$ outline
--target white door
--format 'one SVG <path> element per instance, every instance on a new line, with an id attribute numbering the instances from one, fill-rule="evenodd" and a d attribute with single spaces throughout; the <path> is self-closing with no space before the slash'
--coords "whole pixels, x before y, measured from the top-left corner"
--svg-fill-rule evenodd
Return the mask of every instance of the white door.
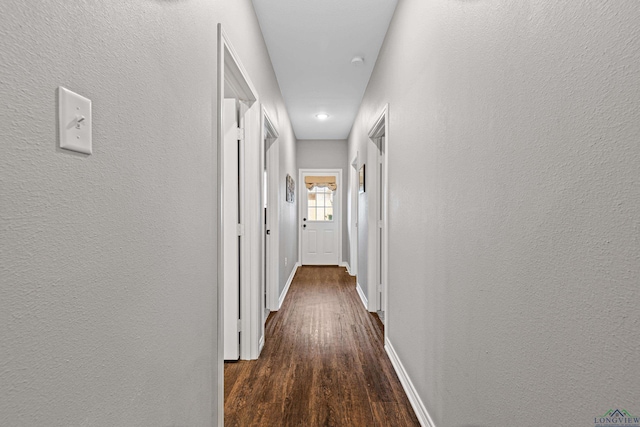
<path id="1" fill-rule="evenodd" d="M 301 264 L 306 265 L 336 265 L 340 264 L 341 242 L 341 202 L 340 195 L 342 190 L 341 185 L 341 172 L 337 170 L 325 170 L 309 171 L 303 170 L 300 175 L 300 202 L 301 210 L 300 214 L 301 228 Z"/>
<path id="2" fill-rule="evenodd" d="M 261 304 L 263 320 L 262 321 L 262 332 L 264 335 L 264 324 L 269 313 L 268 292 L 268 283 L 272 268 L 271 264 L 270 241 L 271 230 L 269 227 L 269 222 L 271 215 L 269 201 L 269 191 L 268 180 L 269 174 L 266 159 L 265 160 L 263 175 L 263 222 L 264 228 L 263 251 L 263 277 L 261 291 Z"/>
<path id="3" fill-rule="evenodd" d="M 384 288 L 385 284 L 384 277 L 384 258 L 383 254 L 384 238 L 384 207 L 386 204 L 384 186 L 384 176 L 385 150 L 385 136 L 379 138 L 377 145 L 378 147 L 378 178 L 377 187 L 378 191 L 377 200 L 377 253 L 377 282 L 379 291 L 378 306 L 378 310 L 381 314 L 381 318 L 384 324 L 384 313 L 386 305 Z"/>
<path id="4" fill-rule="evenodd" d="M 277 268 L 275 260 L 277 256 L 277 244 L 278 244 L 276 232 L 278 200 L 277 195 L 277 186 L 278 182 L 276 161 L 278 153 L 276 140 L 278 135 L 270 120 L 264 114 L 265 126 L 264 132 L 263 177 L 264 227 L 265 230 L 264 247 L 264 269 L 263 292 L 263 328 L 270 310 L 277 308 L 273 303 L 273 293 L 277 304 L 278 298 L 277 291 L 273 291 L 273 287 L 277 287 L 277 279 L 273 276 L 277 274 Z"/>
<path id="5" fill-rule="evenodd" d="M 239 158 L 240 143 L 238 136 L 237 103 L 236 99 L 224 99 L 224 139 L 222 147 L 222 161 L 223 221 L 224 225 L 223 234 L 224 290 L 224 360 L 239 360 L 239 332 L 238 323 L 240 316 L 240 237 L 238 231 L 240 209 L 239 208 L 239 171 Z"/>
<path id="6" fill-rule="evenodd" d="M 279 288 L 278 281 L 279 269 L 277 264 L 279 249 L 279 190 L 278 192 L 279 178 L 278 174 L 279 166 L 279 143 L 273 140 L 267 150 L 267 178 L 267 220 L 266 229 L 270 231 L 266 238 L 268 247 L 267 251 L 267 266 L 266 273 L 267 277 L 266 288 L 267 309 L 275 311 L 279 310 Z"/>

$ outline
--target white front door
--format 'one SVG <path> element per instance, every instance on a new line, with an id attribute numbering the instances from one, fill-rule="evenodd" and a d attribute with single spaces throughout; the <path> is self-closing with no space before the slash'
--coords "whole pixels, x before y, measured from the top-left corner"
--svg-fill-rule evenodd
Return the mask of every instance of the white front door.
<path id="1" fill-rule="evenodd" d="M 341 174 L 340 170 L 302 170 L 300 176 L 300 202 L 301 210 L 300 214 L 301 228 L 301 264 L 306 265 L 339 265 L 341 250 Z"/>

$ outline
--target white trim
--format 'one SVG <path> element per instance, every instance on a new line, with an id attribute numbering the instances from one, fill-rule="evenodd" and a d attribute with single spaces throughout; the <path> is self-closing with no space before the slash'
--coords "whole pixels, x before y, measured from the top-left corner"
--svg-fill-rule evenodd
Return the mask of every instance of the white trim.
<path id="1" fill-rule="evenodd" d="M 278 310 L 281 307 L 285 299 L 293 280 L 298 268 L 301 266 L 299 262 L 297 262 L 292 270 L 290 275 L 284 288 L 279 298 L 278 306 Z"/>
<path id="2" fill-rule="evenodd" d="M 345 267 L 350 276 L 355 276 L 351 273 L 351 269 L 349 263 L 345 261 L 341 261 L 339 265 L 341 267 Z"/>
<path id="3" fill-rule="evenodd" d="M 389 288 L 388 265 L 388 193 L 389 183 L 388 185 L 389 143 L 389 105 L 387 102 L 382 108 L 368 134 L 374 145 L 368 144 L 367 159 L 370 164 L 374 164 L 376 168 L 367 168 L 367 183 L 372 182 L 374 191 L 368 195 L 369 206 L 367 235 L 369 239 L 368 251 L 368 275 L 375 284 L 369 290 L 369 298 L 371 302 L 370 312 L 381 310 L 387 313 L 388 307 L 388 292 Z M 384 159 L 382 189 L 378 188 L 380 184 L 379 169 L 379 161 L 381 155 Z M 378 229 L 379 225 L 378 210 L 382 205 L 382 235 L 380 239 Z M 384 147 L 379 146 L 374 140 L 384 136 Z M 389 316 L 385 316 L 385 337 L 389 329 L 388 320 Z M 381 286 L 382 296 L 378 290 L 378 278 Z M 378 266 L 380 267 L 380 277 L 378 277 Z M 382 200 L 379 199 L 382 192 Z"/>
<path id="4" fill-rule="evenodd" d="M 223 264 L 223 251 L 222 242 L 220 236 L 223 229 L 222 218 L 222 205 L 221 203 L 222 191 L 220 187 L 221 177 L 220 161 L 222 140 L 222 107 L 224 96 L 224 76 L 223 72 L 224 66 L 224 33 L 223 35 L 221 24 L 218 24 L 217 57 L 217 68 L 216 97 L 217 112 L 216 123 L 217 123 L 216 136 L 212 143 L 216 145 L 216 175 L 217 185 L 215 197 L 218 220 L 216 224 L 217 232 L 216 253 L 217 284 L 216 282 L 217 305 L 216 309 L 217 313 L 216 350 L 216 358 L 213 362 L 214 368 L 217 372 L 217 383 L 215 386 L 217 400 L 216 404 L 217 408 L 217 419 L 212 419 L 212 424 L 220 426 L 224 426 L 224 366 L 223 341 L 224 337 L 223 320 L 223 303 L 224 291 L 223 287 L 224 279 L 223 273 L 221 267 Z"/>
<path id="5" fill-rule="evenodd" d="M 368 134 L 369 138 L 373 139 L 381 136 L 385 135 L 386 129 L 386 115 L 388 107 L 387 103 L 383 108 L 380 114 L 378 114 L 378 118 L 374 124 L 371 128 Z"/>
<path id="6" fill-rule="evenodd" d="M 276 139 L 279 137 L 279 133 L 270 116 L 267 112 L 266 108 L 263 105 L 262 111 L 263 113 L 264 125 L 266 129 L 265 135 L 270 137 L 271 138 Z"/>
<path id="7" fill-rule="evenodd" d="M 387 333 L 389 329 L 388 300 L 390 282 L 389 284 L 389 225 L 388 216 L 389 208 L 389 148 L 390 144 L 389 115 L 389 105 L 388 103 L 383 107 L 383 112 L 385 119 L 385 147 L 383 171 L 384 171 L 383 184 L 384 199 L 383 210 L 383 232 L 382 253 L 383 267 L 382 271 L 383 275 L 383 291 L 384 303 L 383 308 L 385 315 L 385 339 L 388 337 Z"/>
<path id="8" fill-rule="evenodd" d="M 260 237 L 259 257 L 258 261 L 260 274 L 258 289 L 258 304 L 261 315 L 257 326 L 258 344 L 257 352 L 251 354 L 253 359 L 258 359 L 264 345 L 265 337 L 265 325 L 268 314 L 273 305 L 271 301 L 277 298 L 277 261 L 277 246 L 273 246 L 275 241 L 277 245 L 276 232 L 269 226 L 274 223 L 273 218 L 267 218 L 269 223 L 265 225 L 265 202 L 270 206 L 269 217 L 273 216 L 274 211 L 277 211 L 276 196 L 277 189 L 273 185 L 276 181 L 267 175 L 267 183 L 264 179 L 265 168 L 269 173 L 273 173 L 273 157 L 269 151 L 278 149 L 274 146 L 278 137 L 278 132 L 265 107 L 262 105 L 260 121 L 260 141 L 259 180 L 260 184 L 259 195 L 259 208 L 258 233 Z M 264 189 L 266 185 L 269 200 L 264 201 Z M 267 240 L 266 229 L 271 230 Z M 263 302 L 263 292 L 268 297 Z"/>
<path id="9" fill-rule="evenodd" d="M 357 281 L 356 290 L 366 310 L 367 308 L 368 310 L 368 302 L 367 298 L 364 293 L 359 283 Z"/>
<path id="10" fill-rule="evenodd" d="M 366 187 L 364 196 L 366 200 L 366 209 L 363 216 L 366 218 L 366 228 L 362 231 L 366 236 L 366 247 L 366 264 L 367 286 L 367 297 L 369 302 L 368 311 L 375 313 L 379 308 L 378 271 L 380 264 L 378 252 L 378 197 L 379 193 L 378 188 L 378 149 L 372 140 L 367 140 L 367 149 L 364 155 L 364 159 L 359 159 L 360 164 L 366 164 Z M 359 271 L 363 271 L 363 266 L 358 266 Z"/>
<path id="11" fill-rule="evenodd" d="M 385 337 L 385 349 L 407 396 L 416 415 L 422 427 L 435 427 L 435 424 L 432 419 L 417 392 L 389 339 Z"/>

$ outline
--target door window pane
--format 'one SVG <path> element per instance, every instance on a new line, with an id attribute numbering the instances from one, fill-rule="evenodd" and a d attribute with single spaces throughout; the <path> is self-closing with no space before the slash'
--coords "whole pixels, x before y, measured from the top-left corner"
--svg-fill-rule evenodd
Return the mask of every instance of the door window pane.
<path id="1" fill-rule="evenodd" d="M 307 198 L 307 205 L 308 209 L 307 216 L 308 220 L 313 221 L 333 221 L 333 200 L 334 192 L 325 187 L 313 187 L 312 189 L 308 189 Z"/>

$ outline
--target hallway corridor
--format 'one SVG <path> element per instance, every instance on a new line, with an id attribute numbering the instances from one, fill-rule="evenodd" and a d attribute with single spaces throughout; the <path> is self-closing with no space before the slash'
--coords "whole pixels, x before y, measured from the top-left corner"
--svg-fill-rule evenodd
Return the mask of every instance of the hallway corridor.
<path id="1" fill-rule="evenodd" d="M 266 344 L 258 360 L 225 364 L 225 426 L 420 426 L 383 347 L 383 330 L 378 318 L 364 309 L 355 289 L 355 280 L 342 267 L 306 266 L 298 269 L 282 308 L 269 317 L 266 328 Z"/>

